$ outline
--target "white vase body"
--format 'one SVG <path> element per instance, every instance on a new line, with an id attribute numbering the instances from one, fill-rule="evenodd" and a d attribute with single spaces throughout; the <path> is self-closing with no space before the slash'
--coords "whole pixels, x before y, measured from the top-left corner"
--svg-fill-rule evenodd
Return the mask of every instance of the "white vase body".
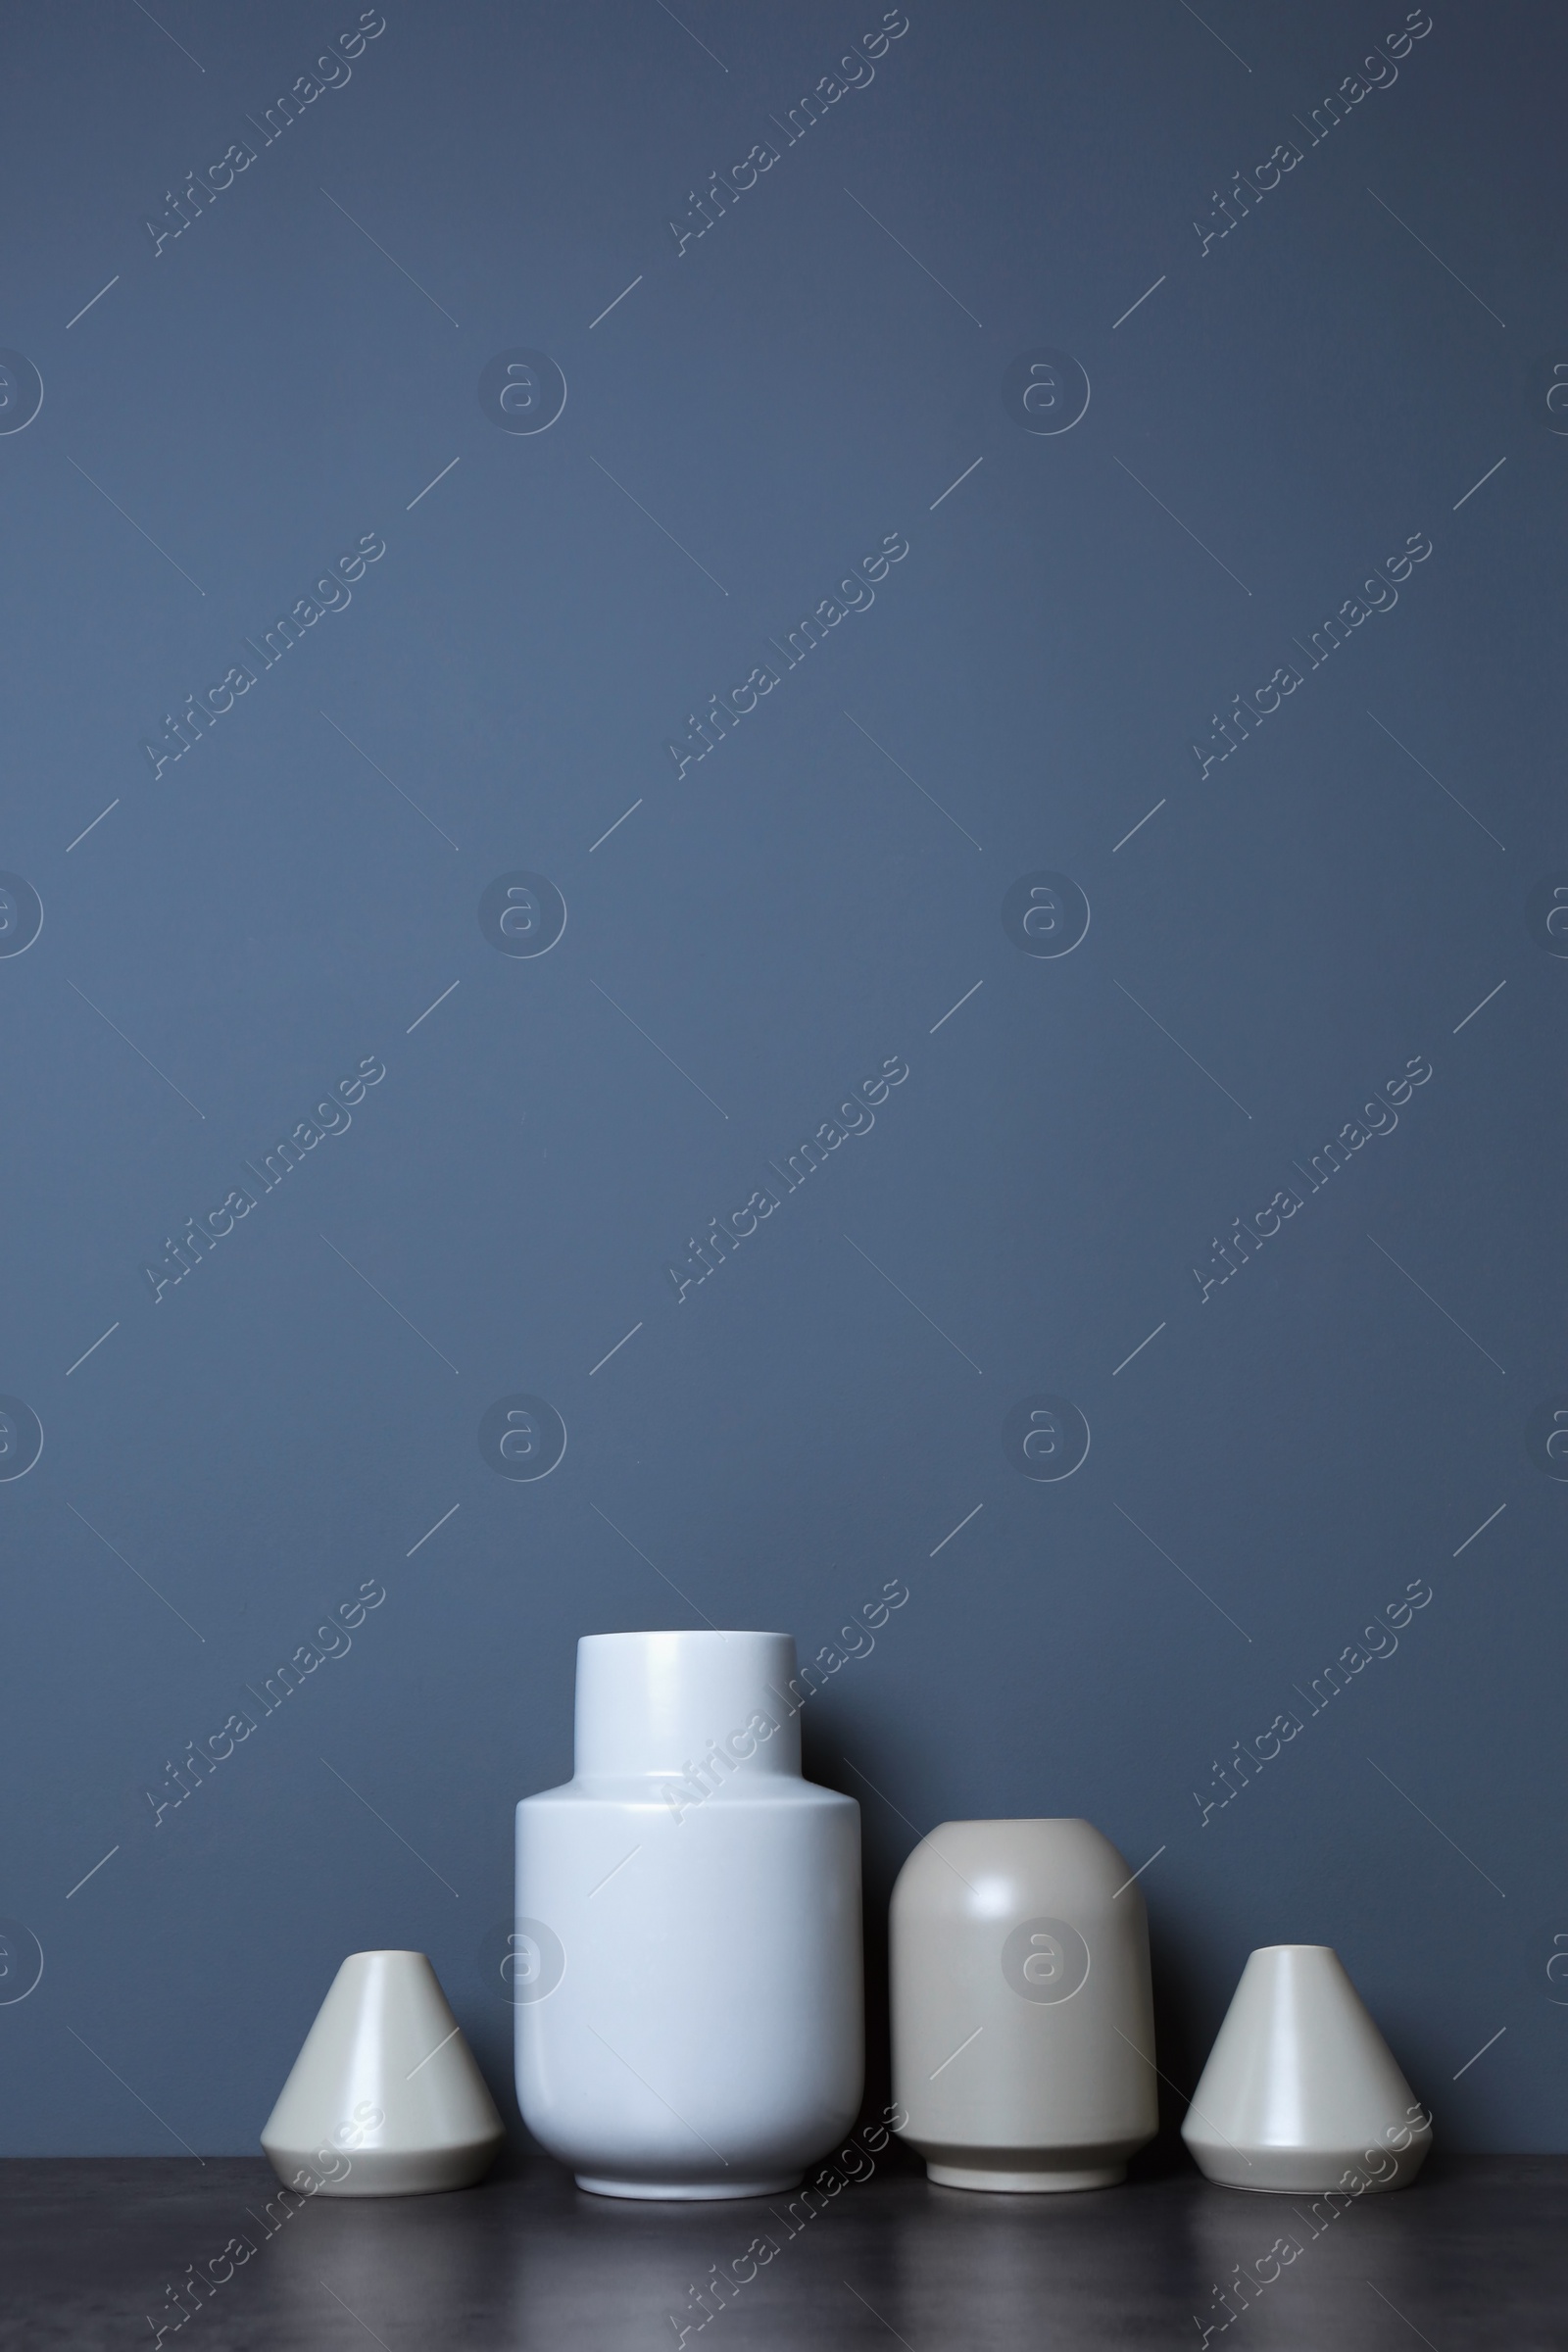
<path id="1" fill-rule="evenodd" d="M 1409 2184 L 1432 2146 L 1431 2126 L 1338 1956 L 1327 1946 L 1280 1945 L 1251 1952 L 1192 2100 L 1181 2134 L 1207 2179 L 1233 2188 L 1309 2195 L 1343 2187 L 1355 2196 Z"/>
<path id="2" fill-rule="evenodd" d="M 356 2197 L 427 2193 L 470 2185 L 486 2172 L 505 2136 L 502 2121 L 426 1955 L 403 1950 L 350 1954 L 333 1981 L 261 2136 L 264 2149 L 284 2183 L 312 2194 Z"/>
<path id="3" fill-rule="evenodd" d="M 523 1800 L 516 1809 L 516 2084 L 526 2126 L 588 2190 L 629 2197 L 713 2199 L 780 2192 L 849 2130 L 858 2110 L 863 2073 L 858 1805 L 802 1780 L 794 1641 L 781 1634 L 702 1632 L 599 1635 L 578 1643 L 575 1777 L 568 1785 Z"/>
<path id="4" fill-rule="evenodd" d="M 929 2178 L 945 2185 L 995 2191 L 1039 2192 L 1108 2186 L 1123 2179 L 1127 2158 L 1157 2130 L 1157 2087 L 1146 1911 L 1123 1857 L 1091 1824 L 1077 1818 L 943 1823 L 907 1857 L 893 1892 L 891 1926 L 894 2091 L 908 2118 L 901 2132 L 926 2159 Z"/>

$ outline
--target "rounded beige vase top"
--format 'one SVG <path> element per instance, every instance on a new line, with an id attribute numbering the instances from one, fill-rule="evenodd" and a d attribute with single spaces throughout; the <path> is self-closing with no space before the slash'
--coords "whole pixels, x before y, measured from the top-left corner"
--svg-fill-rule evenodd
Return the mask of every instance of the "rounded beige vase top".
<path id="1" fill-rule="evenodd" d="M 924 2156 L 932 2181 L 966 2189 L 1028 2193 L 1106 2187 L 1122 2180 L 1128 2159 L 1157 2129 L 1157 2092 L 1146 1909 L 1125 1859 L 1098 1830 L 1081 1818 L 951 1822 L 936 1828 L 906 1860 L 894 1889 L 891 1918 L 894 2091 L 906 2116 L 901 2134 Z"/>

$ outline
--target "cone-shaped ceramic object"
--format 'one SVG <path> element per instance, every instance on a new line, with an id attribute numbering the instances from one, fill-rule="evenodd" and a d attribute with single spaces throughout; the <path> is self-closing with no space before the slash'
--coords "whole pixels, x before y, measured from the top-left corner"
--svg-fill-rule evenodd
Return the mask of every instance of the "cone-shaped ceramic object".
<path id="1" fill-rule="evenodd" d="M 1181 2133 L 1207 2179 L 1239 2189 L 1313 2195 L 1330 2189 L 1353 2195 L 1406 2185 L 1414 2179 L 1431 2145 L 1431 2126 L 1335 1951 L 1322 1945 L 1281 1945 L 1252 1951 L 1196 2090 Z"/>
<path id="2" fill-rule="evenodd" d="M 505 2135 L 501 2119 L 426 1956 L 413 1951 L 372 1951 L 349 1955 L 338 1972 L 261 2136 L 264 2149 L 284 2183 L 308 2192 L 348 2197 L 418 2194 L 469 2186 L 487 2171 Z"/>

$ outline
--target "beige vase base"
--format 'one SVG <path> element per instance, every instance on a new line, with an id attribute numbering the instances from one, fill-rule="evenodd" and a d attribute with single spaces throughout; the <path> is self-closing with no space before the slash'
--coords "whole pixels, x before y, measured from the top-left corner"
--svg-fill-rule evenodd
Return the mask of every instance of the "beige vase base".
<path id="1" fill-rule="evenodd" d="M 940 2185 L 988 2193 L 1034 2194 L 1091 2190 L 1115 2186 L 1124 2180 L 1127 2167 L 1123 2162 L 1096 2168 L 1004 2170 L 927 2162 L 928 2180 Z"/>
<path id="2" fill-rule="evenodd" d="M 288 2149 L 270 2139 L 265 2151 L 280 2179 L 292 2185 L 303 2171 L 318 2183 L 310 2193 L 323 2197 L 356 2198 L 425 2195 L 469 2187 L 482 2179 L 494 2160 L 500 2141 L 495 2135 L 473 2144 L 412 2152 L 381 2150 L 356 2151 L 350 2173 L 343 2180 L 321 2180 L 319 2151 L 312 2148 Z"/>
<path id="3" fill-rule="evenodd" d="M 928 2179 L 938 2185 L 990 2193 L 1012 2194 L 1045 2194 L 1092 2190 L 1115 2186 L 1125 2179 L 1129 2149 L 1126 2143 L 1050 2147 L 962 2145 L 915 2139 L 911 2142 L 925 2160 Z"/>
<path id="4" fill-rule="evenodd" d="M 1415 2133 L 1409 2146 L 1400 2152 L 1386 2148 L 1365 2149 L 1359 2144 L 1335 2152 L 1255 2146 L 1245 2154 L 1208 2144 L 1195 2153 L 1207 2180 L 1216 2185 L 1251 2193 L 1315 2196 L 1331 2192 L 1361 2197 L 1411 2185 L 1432 2147 L 1431 2129 Z M 1393 2164 L 1393 2171 L 1377 2178 L 1372 2168 Z M 1361 2185 L 1347 2190 L 1347 2175 Z"/>
<path id="5" fill-rule="evenodd" d="M 649 2201 L 719 2202 L 786 2194 L 799 2187 L 803 2175 L 796 2173 L 742 2182 L 696 2182 L 670 2183 L 628 2180 L 575 2174 L 576 2187 L 596 2195 Z"/>

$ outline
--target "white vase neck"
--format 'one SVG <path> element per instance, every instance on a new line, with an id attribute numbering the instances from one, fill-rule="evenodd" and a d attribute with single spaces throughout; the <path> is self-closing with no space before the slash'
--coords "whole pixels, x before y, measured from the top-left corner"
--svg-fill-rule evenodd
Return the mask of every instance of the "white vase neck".
<path id="1" fill-rule="evenodd" d="M 578 1781 L 682 1775 L 717 1748 L 733 1764 L 746 1761 L 749 1774 L 800 1775 L 800 1694 L 790 1690 L 797 1671 L 794 1640 L 783 1634 L 716 1631 L 631 1633 L 584 1637 L 578 1643 L 575 1721 L 575 1773 Z"/>

